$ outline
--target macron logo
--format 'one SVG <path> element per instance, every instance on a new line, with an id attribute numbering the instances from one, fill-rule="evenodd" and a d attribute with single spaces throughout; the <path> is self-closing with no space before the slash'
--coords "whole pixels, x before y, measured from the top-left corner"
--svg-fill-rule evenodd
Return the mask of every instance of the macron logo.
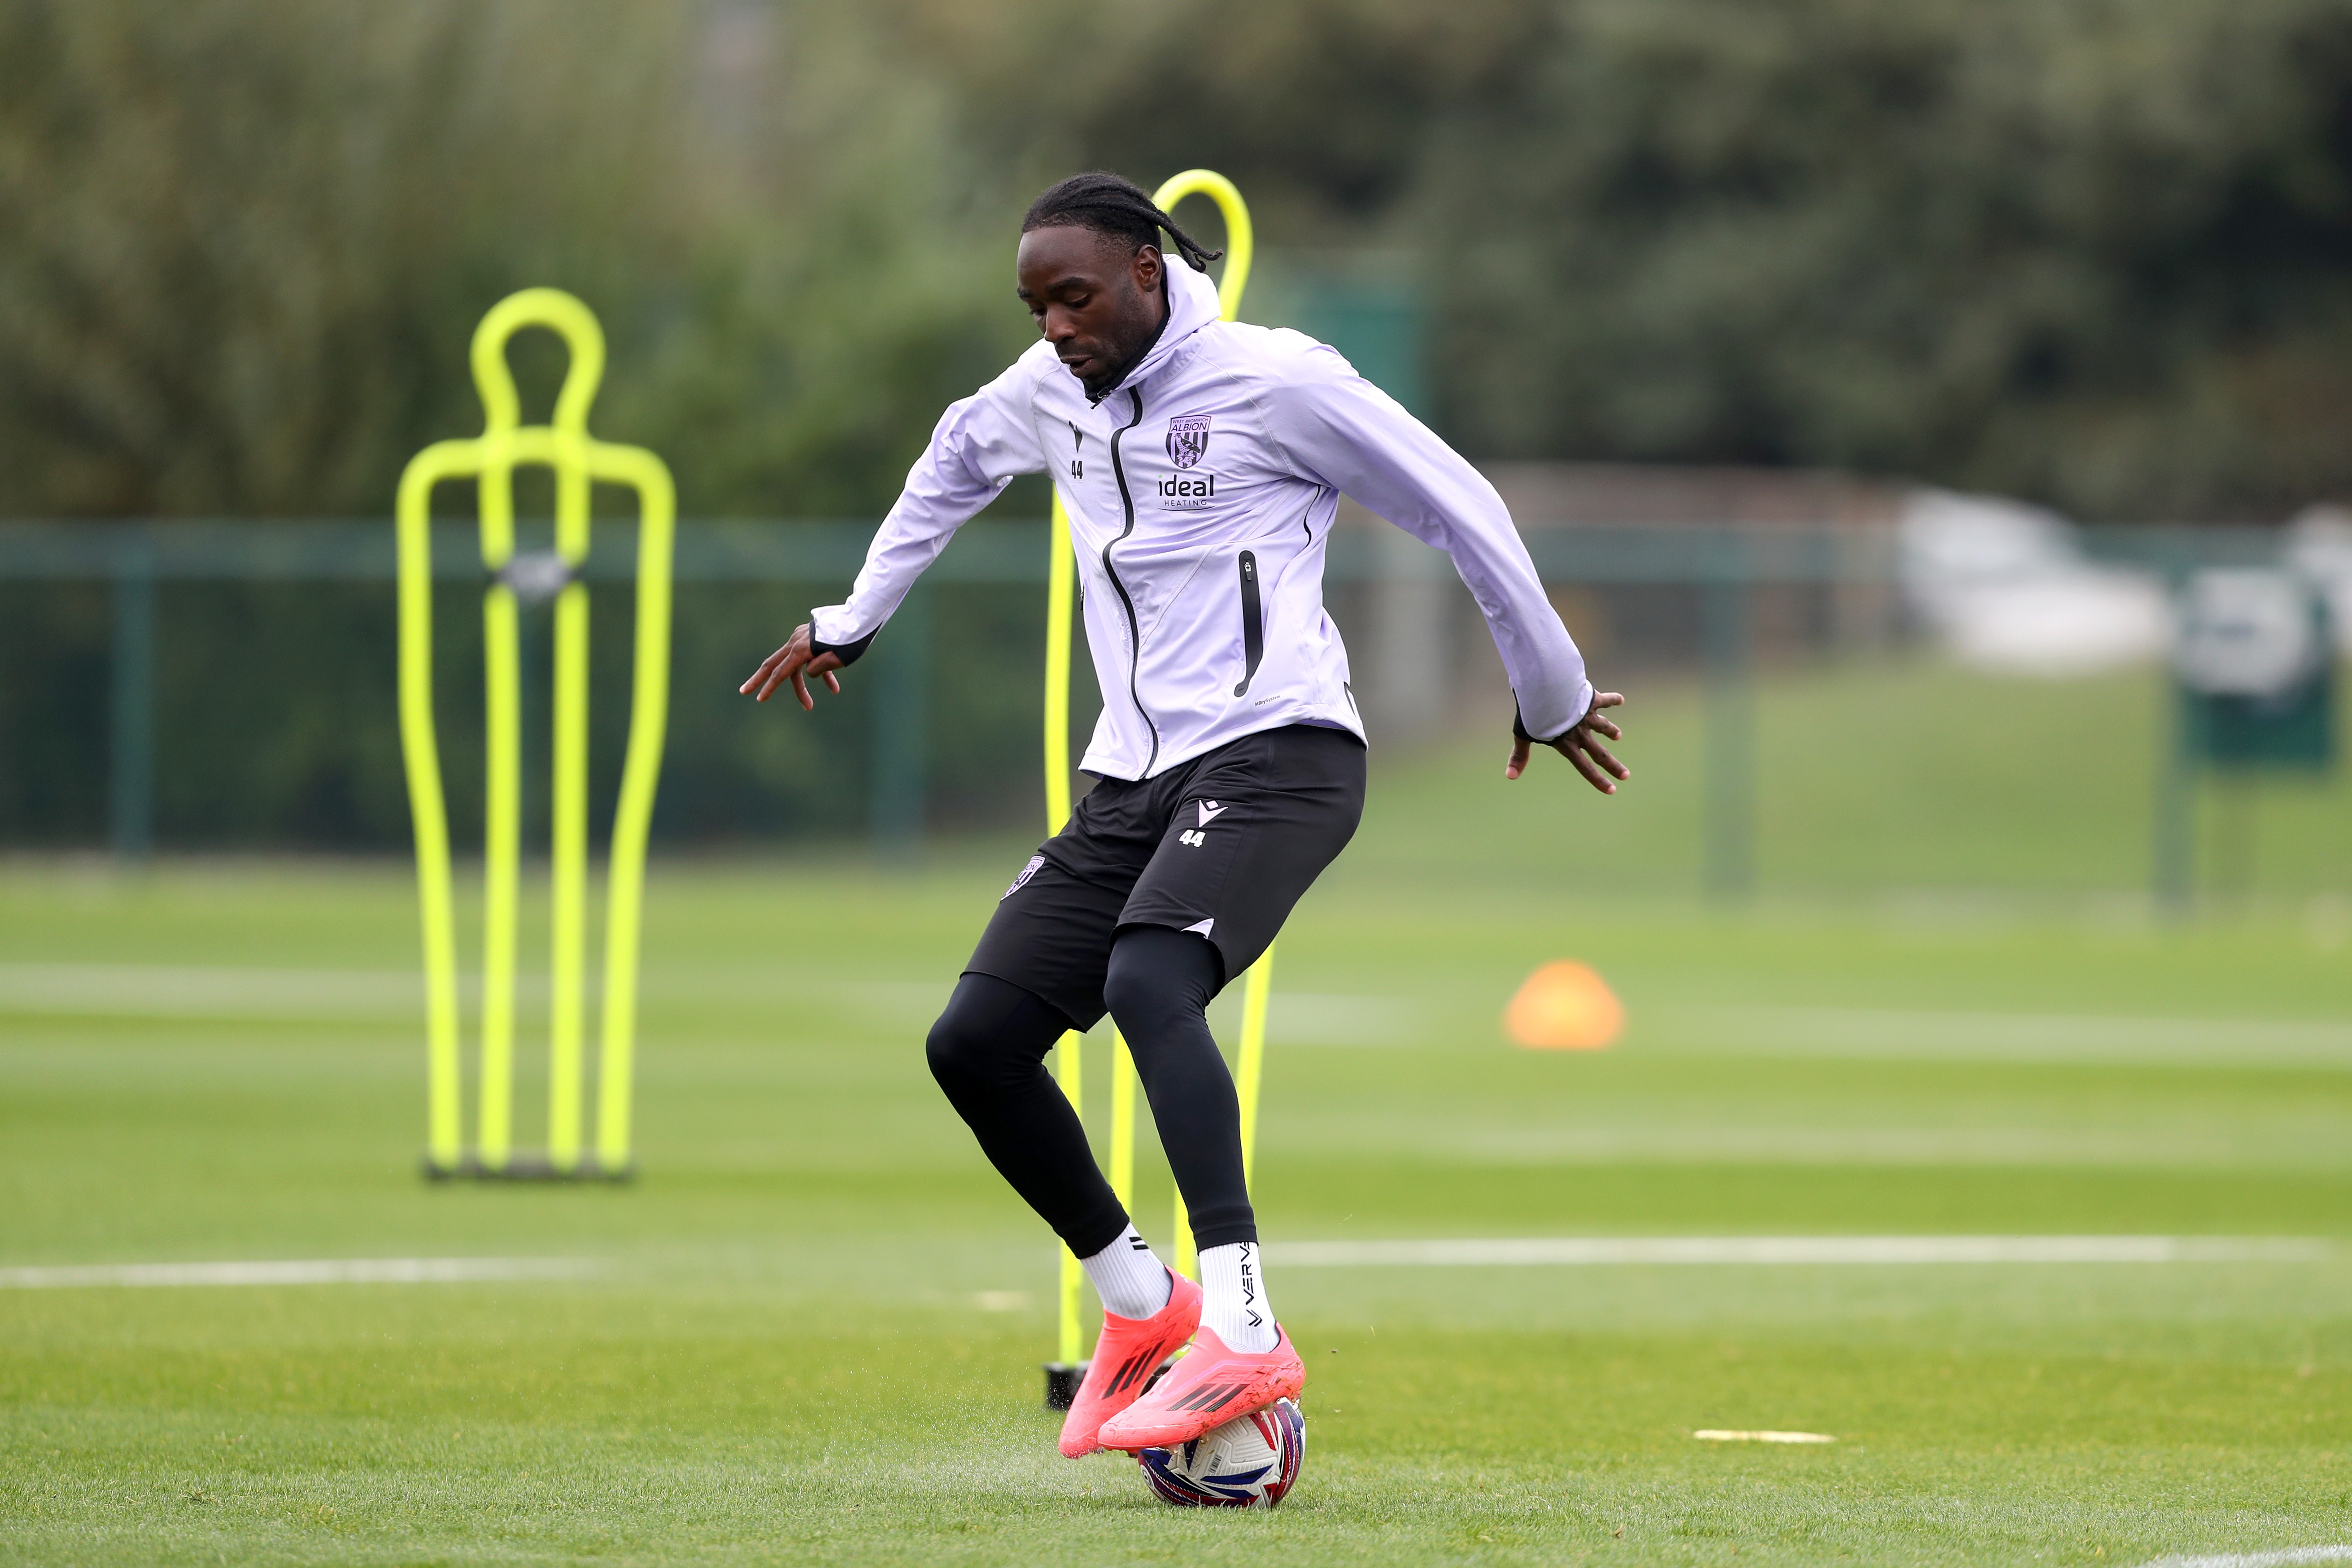
<path id="1" fill-rule="evenodd" d="M 1195 803 L 1199 817 L 1199 826 L 1203 829 L 1227 808 L 1213 800 L 1203 800 Z"/>

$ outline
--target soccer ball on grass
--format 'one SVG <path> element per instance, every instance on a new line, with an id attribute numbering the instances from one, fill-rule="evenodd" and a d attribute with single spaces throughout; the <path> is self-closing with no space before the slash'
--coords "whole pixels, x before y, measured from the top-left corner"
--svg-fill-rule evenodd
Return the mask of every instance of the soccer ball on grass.
<path id="1" fill-rule="evenodd" d="M 1145 1478 L 1156 1495 L 1172 1505 L 1195 1507 L 1275 1507 L 1285 1498 L 1297 1477 L 1305 1448 L 1304 1418 L 1297 1404 L 1286 1399 L 1215 1427 L 1201 1437 L 1178 1447 L 1140 1450 L 1137 1456 Z"/>

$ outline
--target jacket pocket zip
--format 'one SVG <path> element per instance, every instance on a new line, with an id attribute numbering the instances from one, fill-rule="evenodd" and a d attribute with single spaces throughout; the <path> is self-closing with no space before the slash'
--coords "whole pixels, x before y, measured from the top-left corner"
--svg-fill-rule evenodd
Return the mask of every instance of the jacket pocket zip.
<path id="1" fill-rule="evenodd" d="M 1236 698 L 1245 695 L 1259 666 L 1263 656 L 1263 629 L 1260 588 L 1254 552 L 1244 550 L 1239 553 L 1238 565 L 1245 665 L 1244 678 L 1234 686 L 1234 695 Z"/>

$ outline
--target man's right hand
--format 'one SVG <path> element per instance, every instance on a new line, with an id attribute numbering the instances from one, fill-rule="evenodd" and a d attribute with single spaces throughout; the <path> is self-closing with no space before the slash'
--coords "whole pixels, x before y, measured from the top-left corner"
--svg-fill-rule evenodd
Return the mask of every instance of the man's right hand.
<path id="1" fill-rule="evenodd" d="M 811 656 L 812 627 L 805 623 L 797 627 L 786 643 L 766 658 L 750 678 L 739 689 L 741 694 L 754 695 L 756 701 L 766 702 L 779 685 L 789 680 L 803 709 L 813 711 L 814 700 L 806 684 L 806 675 L 820 675 L 832 694 L 838 695 L 842 689 L 834 673 L 844 666 L 840 657 L 831 652 Z"/>

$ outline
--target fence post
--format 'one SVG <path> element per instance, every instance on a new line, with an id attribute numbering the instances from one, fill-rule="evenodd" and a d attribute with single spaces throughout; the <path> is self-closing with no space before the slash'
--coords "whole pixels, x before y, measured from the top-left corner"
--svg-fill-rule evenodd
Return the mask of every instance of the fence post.
<path id="1" fill-rule="evenodd" d="M 1753 891 L 1755 795 L 1754 699 L 1749 670 L 1752 605 L 1752 587 L 1745 542 L 1727 531 L 1715 570 L 1703 589 L 1703 635 L 1705 667 L 1704 800 L 1704 883 L 1709 894 L 1727 899 L 1743 899 Z"/>
<path id="2" fill-rule="evenodd" d="M 2177 919 L 2189 916 L 2194 903 L 2196 845 L 2195 840 L 2196 765 L 2189 752 L 2187 699 L 2168 670 L 2158 730 L 2159 749 L 2153 827 L 2153 896 L 2159 915 Z"/>
<path id="3" fill-rule="evenodd" d="M 110 843 L 116 859 L 128 863 L 142 863 L 152 852 L 154 833 L 154 689 L 156 586 L 152 549 L 142 528 L 124 531 L 113 557 L 110 769 Z"/>
<path id="4" fill-rule="evenodd" d="M 909 592 L 868 657 L 878 661 L 871 732 L 871 828 L 877 850 L 886 857 L 902 860 L 919 850 L 923 833 L 928 758 L 928 678 L 929 660 L 929 591 L 919 585 Z"/>
<path id="5" fill-rule="evenodd" d="M 1443 558 L 1402 529 L 1381 524 L 1371 533 L 1371 552 L 1376 574 L 1371 585 L 1371 622 L 1375 633 L 1365 668 L 1368 705 L 1383 738 L 1414 739 L 1446 723 L 1452 692 L 1453 639 L 1447 623 L 1452 575 L 1440 565 Z"/>
<path id="6" fill-rule="evenodd" d="M 2151 891 L 2157 914 L 2163 918 L 2185 919 L 2192 913 L 2196 898 L 2197 809 L 2200 761 L 2192 752 L 2189 697 L 2184 689 L 2170 649 L 2159 677 L 2162 683 L 2157 727 L 2158 750 L 2152 819 Z M 2176 618 L 2181 612 L 2188 580 L 2194 568 L 2194 557 L 2185 542 L 2176 536 L 2163 538 L 2158 564 Z"/>

